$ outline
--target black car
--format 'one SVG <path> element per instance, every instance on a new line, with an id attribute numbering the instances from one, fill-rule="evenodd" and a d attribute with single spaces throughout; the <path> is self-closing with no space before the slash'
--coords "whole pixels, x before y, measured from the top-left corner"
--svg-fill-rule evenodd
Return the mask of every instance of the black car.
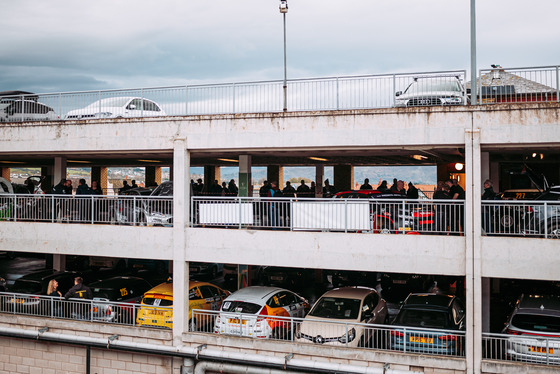
<path id="1" fill-rule="evenodd" d="M 261 276 L 261 280 L 264 285 L 270 286 L 285 287 L 290 289 L 296 286 L 306 285 L 313 281 L 314 273 L 314 269 L 280 267 L 274 266 L 267 266 L 262 269 Z"/>
<path id="2" fill-rule="evenodd" d="M 392 324 L 396 326 L 390 335 L 390 346 L 392 350 L 456 356 L 464 354 L 465 342 L 465 336 L 463 330 L 465 330 L 466 315 L 464 303 L 459 298 L 455 296 L 432 293 L 415 293 L 409 295 L 404 302 L 398 314 Z"/>
<path id="3" fill-rule="evenodd" d="M 145 292 L 154 287 L 150 283 L 140 277 L 126 276 L 117 276 L 91 283 L 89 287 L 92 290 L 94 303 L 92 304 L 91 317 L 94 321 L 113 322 L 129 324 L 134 322 L 134 304 L 138 304 L 141 300 Z"/>
<path id="4" fill-rule="evenodd" d="M 554 186 L 541 195 L 536 200 L 538 203 L 526 206 L 524 216 L 524 224 L 523 235 L 537 235 L 555 239 L 560 239 L 560 186 Z"/>

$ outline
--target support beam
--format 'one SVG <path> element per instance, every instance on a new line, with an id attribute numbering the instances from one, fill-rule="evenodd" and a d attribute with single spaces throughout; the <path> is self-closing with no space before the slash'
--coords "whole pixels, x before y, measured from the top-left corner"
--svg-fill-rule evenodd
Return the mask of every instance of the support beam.
<path id="1" fill-rule="evenodd" d="M 145 186 L 147 187 L 159 185 L 161 184 L 162 174 L 162 168 L 157 166 L 146 166 L 145 169 Z"/>
<path id="2" fill-rule="evenodd" d="M 322 191 L 323 187 L 324 171 L 324 166 L 322 165 L 316 165 L 315 180 L 315 191 L 310 191 L 314 193 L 316 198 L 320 198 L 323 196 Z"/>
<path id="3" fill-rule="evenodd" d="M 481 372 L 482 349 L 480 343 L 482 339 L 482 314 L 481 253 L 481 174 L 479 170 L 481 163 L 480 140 L 480 130 L 475 128 L 465 130 L 465 175 L 466 179 L 465 186 L 466 193 L 465 204 L 465 226 L 464 230 L 466 247 L 465 246 L 466 284 L 466 310 L 467 319 L 466 330 L 466 358 L 468 374 Z"/>
<path id="4" fill-rule="evenodd" d="M 59 183 L 62 178 L 66 179 L 67 175 L 67 162 L 66 158 L 62 157 L 55 157 L 54 159 L 53 176 L 53 185 L 55 185 Z"/>
<path id="5" fill-rule="evenodd" d="M 66 255 L 60 254 L 53 254 L 53 263 L 52 265 L 54 270 L 61 271 L 65 271 L 66 269 Z"/>
<path id="6" fill-rule="evenodd" d="M 188 265 L 186 261 L 186 229 L 189 221 L 190 205 L 190 157 L 189 152 L 186 148 L 186 138 L 175 138 L 174 143 L 173 170 L 174 175 L 173 186 L 174 191 L 173 206 L 174 217 L 173 228 L 173 337 L 174 345 L 182 345 L 182 334 L 188 327 L 188 310 L 185 306 L 189 305 L 188 295 L 189 283 L 189 272 Z"/>
<path id="7" fill-rule="evenodd" d="M 248 197 L 253 195 L 252 180 L 251 169 L 252 163 L 252 159 L 251 155 L 239 155 L 239 175 L 238 179 L 239 185 L 239 191 L 238 196 L 243 197 Z"/>
<path id="8" fill-rule="evenodd" d="M 354 167 L 351 165 L 334 165 L 334 179 L 333 183 L 336 191 L 345 191 L 353 189 L 354 181 Z"/>
<path id="9" fill-rule="evenodd" d="M 267 180 L 270 182 L 274 182 L 274 181 L 278 183 L 279 188 L 283 188 L 284 184 L 284 171 L 282 166 L 278 165 L 270 165 L 268 166 L 267 167 Z"/>
<path id="10" fill-rule="evenodd" d="M 1 167 L 0 170 L 0 177 L 1 177 L 9 181 L 11 181 L 10 176 L 10 168 L 5 167 Z"/>
<path id="11" fill-rule="evenodd" d="M 96 181 L 99 183 L 99 186 L 102 190 L 104 195 L 107 195 L 108 183 L 108 168 L 106 167 L 92 167 L 91 170 L 91 180 L 90 185 L 91 187 L 91 182 Z"/>
<path id="12" fill-rule="evenodd" d="M 205 166 L 204 169 L 204 190 L 203 192 L 207 193 L 209 192 L 209 188 L 213 185 L 214 181 L 217 180 L 219 185 L 220 183 L 221 185 L 220 179 L 221 181 L 221 171 L 219 166 Z"/>

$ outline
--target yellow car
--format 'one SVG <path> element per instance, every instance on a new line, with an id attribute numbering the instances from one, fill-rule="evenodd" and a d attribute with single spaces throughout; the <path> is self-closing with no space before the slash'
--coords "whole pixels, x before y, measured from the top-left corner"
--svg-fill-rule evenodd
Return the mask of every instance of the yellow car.
<path id="1" fill-rule="evenodd" d="M 146 292 L 141 302 L 141 306 L 138 312 L 137 320 L 137 324 L 141 326 L 149 326 L 173 328 L 173 285 L 170 281 L 159 285 Z M 214 310 L 219 310 L 224 299 L 231 293 L 207 282 L 190 281 L 189 288 L 189 329 L 193 322 L 191 318 L 193 309 Z M 211 316 L 208 316 L 209 321 L 194 321 L 197 328 L 211 322 L 210 320 Z"/>

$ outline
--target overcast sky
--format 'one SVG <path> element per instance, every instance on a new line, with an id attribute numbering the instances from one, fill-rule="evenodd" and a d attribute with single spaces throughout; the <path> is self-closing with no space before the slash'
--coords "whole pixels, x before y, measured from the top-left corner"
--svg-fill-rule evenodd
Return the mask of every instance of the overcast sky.
<path id="1" fill-rule="evenodd" d="M 283 79 L 283 49 L 282 16 L 278 11 L 279 0 L 191 0 L 131 1 L 109 0 L 82 1 L 70 0 L 19 0 L 2 2 L 0 72 L 0 90 L 25 90 L 39 93 L 68 91 Z M 340 1 L 290 0 L 287 21 L 288 78 L 295 78 L 466 69 L 470 69 L 470 0 L 346 0 Z M 505 67 L 560 65 L 560 30 L 558 23 L 560 0 L 477 0 L 478 68 L 488 68 L 490 64 L 500 64 Z"/>

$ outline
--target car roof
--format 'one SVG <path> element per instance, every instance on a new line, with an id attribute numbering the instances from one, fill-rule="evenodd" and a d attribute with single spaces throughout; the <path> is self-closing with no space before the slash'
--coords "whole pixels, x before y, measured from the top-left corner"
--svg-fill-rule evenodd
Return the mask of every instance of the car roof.
<path id="1" fill-rule="evenodd" d="M 551 295 L 522 295 L 517 306 L 519 312 L 527 314 L 537 314 L 544 315 L 542 314 L 560 316 L 560 297 Z"/>
<path id="2" fill-rule="evenodd" d="M 407 298 L 404 303 L 402 307 L 405 308 L 417 308 L 444 309 L 448 309 L 455 298 L 455 296 L 432 293 L 411 293 Z"/>
<path id="3" fill-rule="evenodd" d="M 324 293 L 321 297 L 335 297 L 340 298 L 359 299 L 363 299 L 368 295 L 372 293 L 376 293 L 375 289 L 367 287 L 355 286 L 350 287 L 345 287 L 337 288 L 328 291 Z"/>
<path id="4" fill-rule="evenodd" d="M 142 278 L 131 276 L 115 276 L 110 278 L 93 282 L 90 285 L 91 287 L 104 288 L 121 287 L 132 282 L 140 282 L 149 283 Z"/>
<path id="5" fill-rule="evenodd" d="M 171 282 L 166 282 L 161 284 L 160 284 L 149 290 L 145 293 L 145 295 L 152 294 L 160 294 L 169 296 L 173 296 L 173 283 Z M 189 280 L 189 290 L 194 287 L 197 286 L 209 285 L 218 288 L 220 288 L 210 283 L 206 282 L 195 281 L 191 280 L 190 282 Z"/>
<path id="6" fill-rule="evenodd" d="M 257 304 L 262 304 L 266 302 L 271 295 L 277 292 L 282 291 L 287 291 L 291 293 L 291 291 L 276 287 L 258 286 L 251 286 L 249 287 L 243 288 L 231 294 L 227 299 L 232 300 L 251 302 Z"/>

